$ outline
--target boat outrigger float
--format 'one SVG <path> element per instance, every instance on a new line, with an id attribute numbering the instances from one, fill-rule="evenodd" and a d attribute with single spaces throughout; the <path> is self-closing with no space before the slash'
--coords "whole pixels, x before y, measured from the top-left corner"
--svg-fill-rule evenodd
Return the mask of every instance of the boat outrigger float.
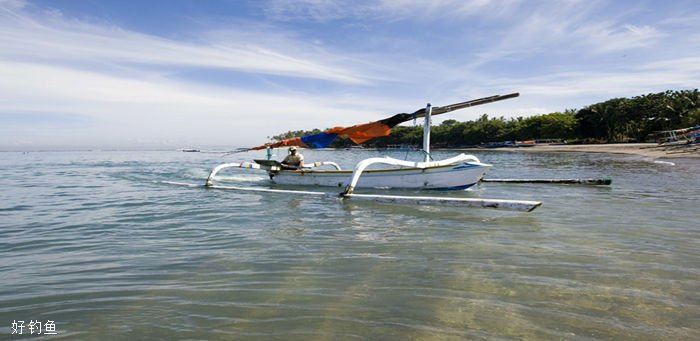
<path id="1" fill-rule="evenodd" d="M 275 160 L 255 160 L 251 162 L 227 163 L 219 165 L 212 170 L 206 181 L 206 187 L 216 189 L 310 195 L 406 204 L 502 208 L 526 211 L 531 211 L 540 206 L 542 202 L 532 201 L 443 197 L 363 194 L 354 194 L 355 188 L 450 190 L 462 190 L 477 184 L 492 166 L 481 162 L 478 158 L 472 155 L 461 154 L 444 160 L 432 160 L 430 149 L 430 139 L 431 117 L 456 110 L 516 97 L 518 93 L 487 97 L 440 107 L 433 107 L 429 104 L 411 114 L 403 113 L 378 121 L 346 127 L 334 127 L 320 133 L 291 138 L 250 148 L 242 148 L 234 152 L 241 152 L 289 146 L 299 146 L 309 148 L 325 148 L 338 136 L 344 136 L 359 144 L 376 137 L 389 135 L 391 128 L 401 123 L 418 118 L 424 118 L 423 137 L 423 146 L 424 162 L 415 162 L 386 157 L 364 159 L 357 163 L 353 170 L 343 170 L 337 163 L 330 161 L 315 162 L 298 169 L 288 169 Z M 214 179 L 219 172 L 227 168 L 246 168 L 266 170 L 271 184 L 343 188 L 342 192 L 334 193 L 268 188 L 214 185 Z M 378 164 L 391 166 L 378 169 L 369 167 Z"/>

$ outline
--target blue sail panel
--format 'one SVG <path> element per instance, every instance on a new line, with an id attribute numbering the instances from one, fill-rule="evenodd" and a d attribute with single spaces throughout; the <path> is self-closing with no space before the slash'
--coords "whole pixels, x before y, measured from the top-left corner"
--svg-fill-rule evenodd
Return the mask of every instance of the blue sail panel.
<path id="1" fill-rule="evenodd" d="M 301 141 L 308 146 L 314 148 L 325 148 L 336 138 L 338 134 L 334 133 L 320 132 L 320 133 L 303 136 L 301 137 Z"/>

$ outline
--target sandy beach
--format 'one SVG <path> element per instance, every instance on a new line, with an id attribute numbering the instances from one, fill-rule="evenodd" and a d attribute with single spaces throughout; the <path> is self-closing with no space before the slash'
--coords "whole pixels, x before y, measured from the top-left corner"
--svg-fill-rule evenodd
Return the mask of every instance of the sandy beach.
<path id="1" fill-rule="evenodd" d="M 495 150 L 531 152 L 588 152 L 607 153 L 630 154 L 639 155 L 656 159 L 659 158 L 700 158 L 700 154 L 698 151 L 681 153 L 669 153 L 660 148 L 652 148 L 658 145 L 655 143 L 623 143 L 619 144 L 597 144 L 575 145 L 537 145 L 533 147 L 519 148 L 499 148 Z"/>

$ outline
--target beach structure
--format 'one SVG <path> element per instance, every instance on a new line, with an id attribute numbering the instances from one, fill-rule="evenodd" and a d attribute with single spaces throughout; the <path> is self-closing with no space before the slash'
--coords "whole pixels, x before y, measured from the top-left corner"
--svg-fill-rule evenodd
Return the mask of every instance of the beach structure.
<path id="1" fill-rule="evenodd" d="M 656 132 L 652 135 L 656 136 L 659 142 L 656 148 L 661 148 L 669 154 L 688 153 L 700 151 L 700 125 L 691 127 L 679 129 Z"/>

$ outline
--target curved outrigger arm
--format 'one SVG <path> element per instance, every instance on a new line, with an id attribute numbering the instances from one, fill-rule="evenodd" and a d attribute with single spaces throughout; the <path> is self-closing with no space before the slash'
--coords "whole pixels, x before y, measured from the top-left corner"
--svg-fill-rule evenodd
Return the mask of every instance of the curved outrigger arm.
<path id="1" fill-rule="evenodd" d="M 240 168 L 261 169 L 261 165 L 257 163 L 253 162 L 238 162 L 234 163 L 228 163 L 222 164 L 214 168 L 211 172 L 207 178 L 205 185 L 209 187 L 213 186 L 213 180 L 217 173 L 224 169 L 229 168 Z M 330 161 L 323 161 L 319 162 L 315 162 L 309 165 L 305 165 L 302 169 L 306 170 L 319 167 L 326 165 L 332 166 L 337 170 L 341 170 L 341 167 L 337 163 Z M 262 168 L 269 171 L 270 169 L 263 166 Z"/>
<path id="2" fill-rule="evenodd" d="M 240 162 L 236 163 L 228 163 L 222 164 L 214 168 L 207 178 L 205 185 L 209 187 L 213 186 L 213 179 L 218 172 L 226 168 L 243 168 L 260 169 L 260 165 L 256 163 L 252 162 Z"/>
<path id="3" fill-rule="evenodd" d="M 324 165 L 328 165 L 332 166 L 337 170 L 342 170 L 342 169 L 337 163 L 330 161 L 322 161 L 320 162 L 315 162 L 311 164 L 307 165 L 306 164 L 301 168 L 304 169 L 317 168 L 322 166 Z"/>
<path id="4" fill-rule="evenodd" d="M 472 162 L 481 163 L 479 159 L 475 156 L 462 153 L 454 157 L 443 160 L 431 162 L 416 162 L 401 160 L 389 157 L 377 158 L 370 158 L 360 161 L 355 167 L 351 176 L 351 180 L 344 190 L 339 196 L 344 197 L 353 193 L 356 186 L 363 171 L 369 166 L 377 163 L 408 167 L 424 169 L 425 168 L 442 166 L 464 162 Z"/>

